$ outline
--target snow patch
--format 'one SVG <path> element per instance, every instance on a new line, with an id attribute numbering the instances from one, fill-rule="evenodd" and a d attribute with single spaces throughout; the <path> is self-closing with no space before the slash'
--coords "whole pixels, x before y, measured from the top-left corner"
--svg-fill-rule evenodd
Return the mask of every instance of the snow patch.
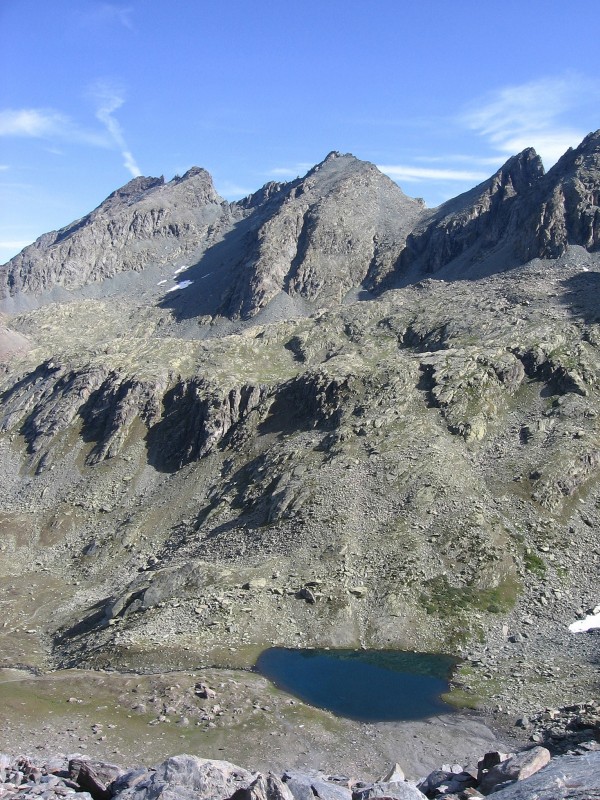
<path id="1" fill-rule="evenodd" d="M 596 606 L 593 610 L 593 613 L 580 620 L 575 621 L 568 626 L 569 631 L 573 633 L 584 632 L 593 629 L 600 628 L 600 606 Z"/>
<path id="2" fill-rule="evenodd" d="M 164 284 L 167 283 L 167 279 L 165 279 L 160 281 L 156 284 L 159 286 Z"/>
<path id="3" fill-rule="evenodd" d="M 174 271 L 173 277 L 174 277 L 187 269 L 189 269 L 189 267 L 188 265 L 184 265 Z"/>
<path id="4" fill-rule="evenodd" d="M 194 283 L 190 280 L 185 280 L 178 283 L 174 286 L 168 289 L 167 292 L 168 293 L 178 290 L 187 288 Z"/>

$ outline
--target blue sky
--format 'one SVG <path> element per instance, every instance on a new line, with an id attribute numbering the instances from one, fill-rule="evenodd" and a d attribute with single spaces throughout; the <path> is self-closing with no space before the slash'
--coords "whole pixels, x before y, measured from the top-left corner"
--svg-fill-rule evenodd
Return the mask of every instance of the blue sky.
<path id="1" fill-rule="evenodd" d="M 36 237 L 84 215 L 135 174 L 164 175 L 167 180 L 196 164 L 211 171 L 218 191 L 228 199 L 238 198 L 271 180 L 286 180 L 300 175 L 335 149 L 376 163 L 410 195 L 424 197 L 430 207 L 480 182 L 517 151 L 534 145 L 548 168 L 568 146 L 575 146 L 589 132 L 600 127 L 600 81 L 597 39 L 600 28 L 600 4 L 593 2 L 583 8 L 565 0 L 453 0 L 294 0 L 230 0 L 226 4 L 199 0 L 111 0 L 0 0 L 0 260 L 1 264 Z"/>

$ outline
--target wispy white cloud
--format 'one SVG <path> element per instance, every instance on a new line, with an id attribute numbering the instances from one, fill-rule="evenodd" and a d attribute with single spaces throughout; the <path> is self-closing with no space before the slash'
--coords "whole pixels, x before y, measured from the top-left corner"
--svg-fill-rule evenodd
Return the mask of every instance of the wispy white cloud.
<path id="1" fill-rule="evenodd" d="M 530 146 L 534 147 L 548 166 L 555 162 L 569 147 L 577 145 L 588 131 L 582 130 L 572 125 L 568 116 L 574 109 L 583 107 L 596 108 L 600 98 L 600 82 L 576 73 L 569 73 L 558 77 L 548 77 L 518 85 L 501 88 L 474 103 L 459 119 L 462 123 L 486 139 L 494 148 L 505 156 L 514 154 Z"/>
<path id="2" fill-rule="evenodd" d="M 96 117 L 102 123 L 113 142 L 119 149 L 123 158 L 123 164 L 134 178 L 142 174 L 131 151 L 128 147 L 120 123 L 113 114 L 124 104 L 124 94 L 119 88 L 104 81 L 100 81 L 93 86 L 90 92 L 96 104 Z"/>
<path id="3" fill-rule="evenodd" d="M 3 241 L 0 241 L 0 250 L 19 251 L 31 243 L 31 240 L 7 240 Z"/>
<path id="4" fill-rule="evenodd" d="M 225 181 L 220 183 L 216 188 L 220 195 L 228 200 L 235 200 L 240 199 L 249 195 L 256 190 L 235 183 L 230 181 Z"/>
<path id="5" fill-rule="evenodd" d="M 97 82 L 90 91 L 95 107 L 95 116 L 105 130 L 90 130 L 81 126 L 68 116 L 55 109 L 32 108 L 10 109 L 0 110 L 0 136 L 6 136 L 44 139 L 52 142 L 63 141 L 79 143 L 108 148 L 116 147 L 120 150 L 125 168 L 136 178 L 141 172 L 134 156 L 127 144 L 120 124 L 114 113 L 124 104 L 124 94 L 121 90 L 106 82 Z"/>
<path id="6" fill-rule="evenodd" d="M 269 170 L 264 174 L 267 176 L 276 179 L 276 180 L 293 178 L 304 175 L 304 174 L 315 165 L 307 162 L 297 162 L 297 163 L 287 166 L 276 167 Z"/>
<path id="7" fill-rule="evenodd" d="M 104 134 L 83 129 L 67 116 L 53 109 L 25 108 L 23 109 L 5 109 L 0 111 L 0 136 L 7 136 L 49 139 L 59 139 L 90 144 L 97 146 L 108 146 L 109 142 Z"/>
<path id="8" fill-rule="evenodd" d="M 441 169 L 422 167 L 407 165 L 377 165 L 379 170 L 396 181 L 407 182 L 440 181 L 475 182 L 483 180 L 488 177 L 487 173 L 471 170 Z"/>
<path id="9" fill-rule="evenodd" d="M 133 8 L 129 6 L 124 6 L 119 4 L 104 2 L 90 4 L 85 10 L 80 10 L 79 19 L 80 23 L 87 26 L 95 26 L 111 24 L 117 24 L 129 30 L 134 30 L 132 19 Z"/>
<path id="10" fill-rule="evenodd" d="M 0 164 L 0 171 L 5 171 L 9 169 L 9 166 L 4 164 Z"/>

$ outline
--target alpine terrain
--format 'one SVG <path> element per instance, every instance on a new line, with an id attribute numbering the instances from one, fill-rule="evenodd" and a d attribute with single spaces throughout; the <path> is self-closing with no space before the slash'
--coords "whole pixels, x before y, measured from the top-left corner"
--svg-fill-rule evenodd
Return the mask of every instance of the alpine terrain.
<path id="1" fill-rule="evenodd" d="M 89 691 L 88 726 L 119 704 L 132 753 L 148 731 L 175 731 L 163 754 L 172 754 L 192 728 L 206 737 L 207 748 L 238 760 L 257 752 L 256 727 L 274 708 L 284 721 L 302 720 L 317 747 L 335 738 L 345 723 L 283 700 L 249 669 L 268 646 L 393 649 L 448 653 L 459 659 L 449 698 L 456 706 L 486 710 L 508 731 L 523 714 L 588 700 L 598 689 L 597 635 L 568 629 L 600 605 L 600 140 L 597 130 L 547 172 L 532 148 L 515 155 L 484 183 L 432 210 L 407 195 L 372 164 L 335 152 L 294 182 L 269 184 L 237 203 L 220 198 L 207 171 L 196 167 L 172 179 L 136 177 L 83 218 L 41 237 L 0 269 L 0 663 L 9 737 L 26 737 L 34 724 L 29 699 L 56 716 Z M 217 688 L 218 702 L 197 705 L 209 683 Z M 202 671 L 208 684 L 200 690 L 189 675 Z M 237 750 L 223 736 L 234 730 Z M 27 690 L 16 688 L 27 670 Z"/>

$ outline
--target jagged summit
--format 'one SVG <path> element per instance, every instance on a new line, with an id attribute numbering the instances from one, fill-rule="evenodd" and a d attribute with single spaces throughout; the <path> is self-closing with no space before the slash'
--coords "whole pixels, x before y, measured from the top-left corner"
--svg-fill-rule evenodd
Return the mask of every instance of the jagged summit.
<path id="1" fill-rule="evenodd" d="M 196 249 L 210 227 L 222 215 L 225 202 L 216 192 L 209 173 L 199 168 L 194 168 L 166 183 L 162 177 L 137 177 L 114 192 L 90 214 L 58 231 L 45 234 L 0 269 L 0 298 L 14 296 L 20 293 L 38 295 L 58 287 L 71 290 L 104 280 L 124 271 L 141 271 L 151 264 L 167 263 Z"/>
<path id="2" fill-rule="evenodd" d="M 527 199 L 521 202 L 515 212 L 516 249 L 520 259 L 523 263 L 535 257 L 555 258 L 563 254 L 569 245 L 579 245 L 592 252 L 600 248 L 600 130 L 588 135 L 577 148 L 568 150 L 540 181 Z"/>
<path id="3" fill-rule="evenodd" d="M 348 155 L 330 153 L 324 160 L 309 171 L 304 178 L 279 186 L 273 186 L 268 214 L 256 214 L 258 226 L 253 230 L 223 310 L 230 317 L 252 318 L 281 293 L 297 300 L 325 306 L 341 302 L 349 290 L 361 287 L 374 288 L 391 269 L 404 245 L 406 236 L 423 209 L 420 202 L 406 196 L 399 187 L 372 164 Z"/>
<path id="4" fill-rule="evenodd" d="M 151 190 L 164 185 L 164 177 L 152 177 L 138 176 L 112 193 L 103 201 L 99 207 L 105 209 L 117 205 L 119 201 L 135 202 L 139 201 L 145 194 Z"/>
<path id="5" fill-rule="evenodd" d="M 509 225 L 512 208 L 517 198 L 530 190 L 544 174 L 543 163 L 533 148 L 528 148 L 510 159 L 492 176 L 474 188 L 448 201 L 430 212 L 408 237 L 406 247 L 399 260 L 399 272 L 421 270 L 426 273 L 436 272 L 465 253 L 472 260 L 480 257 L 481 252 L 496 246 L 505 234 Z"/>

